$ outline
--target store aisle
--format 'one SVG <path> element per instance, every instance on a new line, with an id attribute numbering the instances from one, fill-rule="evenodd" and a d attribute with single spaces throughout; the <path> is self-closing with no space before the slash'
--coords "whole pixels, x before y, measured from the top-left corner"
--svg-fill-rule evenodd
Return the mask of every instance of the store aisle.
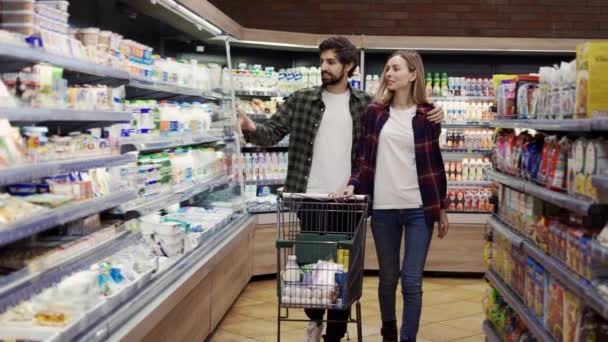
<path id="1" fill-rule="evenodd" d="M 485 340 L 481 327 L 484 317 L 481 301 L 487 288 L 482 279 L 424 278 L 424 299 L 419 342 L 459 341 L 473 342 Z M 277 317 L 276 280 L 263 280 L 250 283 L 228 313 L 210 341 L 219 342 L 276 341 Z M 365 277 L 362 304 L 364 342 L 372 342 L 381 341 L 380 331 L 381 323 L 376 291 L 379 278 L 375 276 Z M 303 338 L 305 323 L 282 323 L 282 341 L 302 342 Z M 356 341 L 356 325 L 349 325 L 351 341 Z M 305 318 L 302 310 L 290 310 L 290 316 Z M 397 310 L 401 310 L 400 302 Z"/>

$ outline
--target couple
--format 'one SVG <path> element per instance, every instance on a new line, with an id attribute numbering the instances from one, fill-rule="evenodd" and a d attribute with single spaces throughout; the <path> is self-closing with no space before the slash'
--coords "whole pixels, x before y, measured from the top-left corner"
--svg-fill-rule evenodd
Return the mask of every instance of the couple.
<path id="1" fill-rule="evenodd" d="M 274 145 L 290 133 L 288 170 L 285 188 L 286 192 L 307 193 L 331 193 L 338 197 L 346 197 L 355 193 L 371 195 L 373 200 L 371 223 L 379 264 L 379 297 L 381 312 L 383 341 L 416 341 L 421 311 L 423 270 L 435 222 L 439 223 L 438 237 L 443 239 L 448 230 L 446 207 L 446 179 L 439 145 L 440 125 L 443 115 L 441 108 L 434 108 L 426 99 L 423 66 L 420 56 L 414 51 L 396 52 L 390 57 L 385 65 L 380 86 L 375 99 L 363 92 L 349 87 L 348 80 L 357 65 L 358 50 L 347 38 L 333 36 L 320 44 L 320 66 L 323 86 L 298 91 L 289 97 L 278 112 L 266 124 L 257 124 L 245 115 L 241 115 L 239 125 L 247 141 L 264 146 Z M 307 330 L 307 341 L 320 340 L 324 310 L 305 310 L 311 321 Z M 404 304 L 401 332 L 398 340 L 396 316 L 396 288 L 401 275 Z M 346 323 L 329 322 L 324 341 L 340 341 L 346 331 Z M 328 310 L 328 321 L 346 321 L 350 311 Z M 402 270 L 400 264 L 400 248 L 403 232 L 405 232 L 405 251 Z"/>

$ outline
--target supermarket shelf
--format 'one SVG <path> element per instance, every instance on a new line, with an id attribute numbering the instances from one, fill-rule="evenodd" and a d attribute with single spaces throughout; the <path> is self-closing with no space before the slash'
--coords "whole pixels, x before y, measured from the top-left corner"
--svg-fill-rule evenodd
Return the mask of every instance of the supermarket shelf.
<path id="1" fill-rule="evenodd" d="M 556 192 L 528 181 L 525 181 L 515 177 L 507 175 L 495 170 L 487 170 L 486 175 L 491 178 L 516 190 L 524 192 L 554 205 L 564 208 L 581 215 L 599 215 L 608 207 L 605 205 L 599 205 L 590 200 L 580 199 L 565 193 Z"/>
<path id="2" fill-rule="evenodd" d="M 54 176 L 74 171 L 84 171 L 96 168 L 103 168 L 121 165 L 136 161 L 138 157 L 134 154 L 129 154 L 109 156 L 103 156 L 79 159 L 74 160 L 56 161 L 52 162 L 23 165 L 0 169 L 0 185 L 5 185 L 13 183 L 18 183 L 48 176 Z"/>
<path id="3" fill-rule="evenodd" d="M 250 185 L 266 186 L 273 185 L 282 185 L 286 182 L 283 180 L 249 180 L 245 182 L 245 184 Z"/>
<path id="4" fill-rule="evenodd" d="M 465 158 L 478 157 L 487 157 L 492 154 L 492 150 L 469 150 L 471 151 L 463 150 L 442 150 L 442 156 L 445 161 L 460 161 Z"/>
<path id="5" fill-rule="evenodd" d="M 291 94 L 290 92 L 268 91 L 242 91 L 238 90 L 234 92 L 236 96 L 249 96 L 270 97 L 286 97 L 290 95 Z"/>
<path id="6" fill-rule="evenodd" d="M 492 96 L 430 96 L 429 99 L 433 101 L 493 101 L 496 99 Z"/>
<path id="7" fill-rule="evenodd" d="M 4 43 L 0 43 L 0 71 L 5 72 L 14 72 L 29 64 L 40 63 L 46 63 L 54 65 L 76 73 L 94 77 L 84 77 L 80 75 L 74 80 L 78 83 L 91 83 L 89 82 L 112 84 L 125 84 L 129 81 L 129 76 L 127 72 L 110 67 L 101 65 L 83 60 L 79 60 L 70 56 L 64 56 L 48 52 L 43 49 Z"/>
<path id="8" fill-rule="evenodd" d="M 608 194 L 608 175 L 597 175 L 592 177 L 592 182 L 594 186 L 598 188 L 599 191 L 607 192 Z"/>
<path id="9" fill-rule="evenodd" d="M 554 120 L 548 120 L 540 119 L 536 120 L 516 119 L 510 120 L 496 120 L 490 123 L 492 127 L 503 128 L 520 128 L 525 129 L 525 128 L 538 130 L 551 131 L 576 132 L 588 132 L 592 130 L 591 120 L 587 119 L 576 120 L 572 119 Z"/>
<path id="10" fill-rule="evenodd" d="M 182 134 L 173 136 L 165 137 L 154 136 L 138 138 L 130 138 L 121 140 L 122 152 L 126 152 L 134 150 L 142 152 L 148 152 L 174 148 L 185 146 L 219 142 L 225 138 L 223 136 L 206 133 L 200 133 L 198 134 Z"/>
<path id="11" fill-rule="evenodd" d="M 443 122 L 441 125 L 442 128 L 447 128 L 451 129 L 456 128 L 488 128 L 492 127 L 490 122 Z"/>
<path id="12" fill-rule="evenodd" d="M 229 183 L 232 177 L 223 176 L 220 176 L 209 179 L 203 180 L 195 180 L 183 185 L 176 187 L 169 192 L 150 198 L 137 198 L 131 203 L 127 203 L 117 209 L 122 213 L 135 212 L 141 216 L 144 216 L 163 209 L 174 204 L 186 201 L 200 193 L 211 190 L 215 187 Z"/>
<path id="13" fill-rule="evenodd" d="M 156 99 L 156 100 L 172 98 L 183 98 L 210 100 L 222 100 L 226 97 L 219 92 L 211 91 L 205 91 L 162 83 L 139 79 L 137 78 L 131 78 L 127 86 L 127 98 L 146 99 Z"/>
<path id="14" fill-rule="evenodd" d="M 241 152 L 257 152 L 276 151 L 274 152 L 280 151 L 280 152 L 284 151 L 289 148 L 289 143 L 278 143 L 278 144 L 271 146 L 263 147 L 265 146 L 245 146 L 241 147 Z"/>
<path id="15" fill-rule="evenodd" d="M 503 222 L 497 217 L 492 217 L 489 222 L 492 227 L 502 233 L 513 243 L 517 245 L 522 246 L 525 254 L 531 257 L 540 264 L 554 277 L 562 284 L 581 298 L 599 314 L 608 320 L 608 301 L 603 298 L 588 282 L 572 272 L 565 264 L 553 257 L 543 251 L 526 238 L 517 233 L 507 224 Z"/>
<path id="16" fill-rule="evenodd" d="M 482 329 L 485 335 L 488 342 L 502 342 L 502 340 L 496 331 L 493 324 L 489 321 L 485 320 L 482 325 Z"/>
<path id="17" fill-rule="evenodd" d="M 123 203 L 134 199 L 138 196 L 135 191 L 124 191 L 105 196 L 68 205 L 59 208 L 37 213 L 32 217 L 0 227 L 0 246 L 5 245 L 35 234 L 69 222 L 116 207 Z"/>
<path id="18" fill-rule="evenodd" d="M 0 288 L 0 313 L 11 307 L 53 285 L 63 278 L 79 270 L 87 269 L 94 263 L 107 257 L 132 244 L 140 238 L 141 234 L 131 234 L 126 231 L 122 232 L 109 239 L 100 242 L 90 249 L 82 252 L 81 254 L 75 255 L 53 267 L 33 273 L 22 273 L 13 278 L 14 281 Z"/>
<path id="19" fill-rule="evenodd" d="M 495 272 L 489 269 L 486 273 L 486 277 L 492 284 L 505 300 L 524 321 L 534 336 L 540 341 L 546 342 L 549 341 L 555 341 L 551 334 L 545 329 L 543 325 L 521 300 Z"/>
<path id="20" fill-rule="evenodd" d="M 448 181 L 447 185 L 449 186 L 447 187 L 487 187 L 491 186 L 492 182 L 493 181 Z"/>
<path id="21" fill-rule="evenodd" d="M 53 109 L 22 107 L 0 107 L 0 117 L 7 119 L 12 122 L 30 123 L 35 122 L 63 121 L 74 122 L 72 121 L 87 122 L 104 122 L 108 123 L 115 122 L 128 121 L 132 120 L 132 114 L 127 112 L 93 111 L 84 111 L 65 109 Z"/>
<path id="22" fill-rule="evenodd" d="M 199 247 L 184 256 L 169 268 L 156 275 L 152 283 L 137 292 L 114 310 L 106 314 L 88 318 L 87 322 L 91 322 L 87 328 L 82 330 L 75 340 L 84 341 L 96 341 L 121 340 L 125 338 L 129 332 L 159 307 L 194 275 L 201 278 L 206 275 L 200 273 L 231 241 L 254 222 L 254 218 L 250 215 L 243 215 L 234 219 L 227 225 L 216 230 L 217 232 L 210 243 Z M 56 341 L 68 340 L 64 338 Z"/>
<path id="23" fill-rule="evenodd" d="M 595 118 L 597 119 L 592 119 L 592 124 L 591 122 L 592 130 L 595 131 L 608 131 L 608 118 Z"/>

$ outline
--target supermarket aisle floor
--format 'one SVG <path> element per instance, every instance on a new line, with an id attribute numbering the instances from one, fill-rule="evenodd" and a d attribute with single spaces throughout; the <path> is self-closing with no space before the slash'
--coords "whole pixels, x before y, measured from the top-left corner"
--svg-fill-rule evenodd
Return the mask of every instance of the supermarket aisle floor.
<path id="1" fill-rule="evenodd" d="M 424 293 L 421 327 L 418 341 L 425 342 L 457 341 L 466 342 L 485 341 L 481 328 L 484 317 L 481 301 L 486 289 L 483 279 L 432 278 L 425 278 L 423 287 Z M 276 280 L 263 280 L 250 283 L 228 313 L 210 341 L 215 342 L 235 342 L 276 341 L 277 321 Z M 381 341 L 380 331 L 381 323 L 377 294 L 378 277 L 374 276 L 365 277 L 362 302 L 364 342 Z M 298 323 L 282 323 L 281 341 L 302 342 L 306 323 Z M 350 324 L 349 329 L 351 341 L 356 341 L 356 325 Z M 302 310 L 290 310 L 290 316 L 305 318 Z M 398 313 L 403 306 L 398 302 Z"/>

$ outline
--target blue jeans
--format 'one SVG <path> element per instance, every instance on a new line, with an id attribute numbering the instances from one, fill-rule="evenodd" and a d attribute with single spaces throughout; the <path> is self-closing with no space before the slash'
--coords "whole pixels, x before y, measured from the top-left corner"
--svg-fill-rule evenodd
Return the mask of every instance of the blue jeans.
<path id="1" fill-rule="evenodd" d="M 403 298 L 402 328 L 400 332 L 401 340 L 415 341 L 419 328 L 422 303 L 422 282 L 424 266 L 433 232 L 433 226 L 427 225 L 423 208 L 411 209 L 373 210 L 371 222 L 373 235 L 375 242 L 379 266 L 379 288 L 378 292 L 382 319 L 384 321 L 396 321 L 396 290 L 400 275 Z M 400 250 L 403 231 L 405 231 L 405 251 L 403 261 L 403 272 L 400 266 Z"/>

